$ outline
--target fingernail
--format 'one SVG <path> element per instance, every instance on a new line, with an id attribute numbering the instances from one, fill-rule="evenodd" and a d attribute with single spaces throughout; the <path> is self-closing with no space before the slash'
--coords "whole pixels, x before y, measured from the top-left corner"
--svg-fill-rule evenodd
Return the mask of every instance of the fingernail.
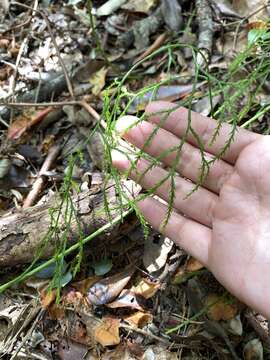
<path id="1" fill-rule="evenodd" d="M 125 116 L 117 120 L 115 127 L 116 131 L 122 136 L 135 124 L 138 123 L 138 118 L 134 116 Z"/>

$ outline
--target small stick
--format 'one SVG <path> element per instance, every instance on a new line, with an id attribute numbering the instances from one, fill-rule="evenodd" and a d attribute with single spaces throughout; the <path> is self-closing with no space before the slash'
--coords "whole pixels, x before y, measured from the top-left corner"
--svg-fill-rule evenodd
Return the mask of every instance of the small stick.
<path id="1" fill-rule="evenodd" d="M 27 208 L 33 205 L 38 195 L 42 189 L 44 184 L 44 178 L 42 175 L 51 168 L 53 162 L 54 162 L 58 155 L 60 150 L 60 146 L 53 146 L 50 150 L 41 168 L 37 178 L 34 183 L 31 190 L 28 194 L 23 204 L 23 208 Z"/>
<path id="2" fill-rule="evenodd" d="M 134 64 L 142 60 L 146 57 L 153 53 L 155 51 L 160 48 L 160 47 L 165 41 L 167 37 L 167 35 L 168 34 L 164 33 L 158 36 L 150 47 L 138 57 L 134 60 L 133 64 Z"/>
<path id="3" fill-rule="evenodd" d="M 213 34 L 214 32 L 213 27 L 212 10 L 208 1 L 209 0 L 196 0 L 197 20 L 199 27 L 198 48 L 200 51 L 197 56 L 197 61 L 199 66 L 204 66 L 209 64 L 211 55 L 213 43 Z"/>
<path id="4" fill-rule="evenodd" d="M 163 344 L 168 346 L 172 344 L 171 343 L 170 341 L 157 336 L 150 332 L 147 332 L 142 329 L 135 327 L 123 324 L 122 325 L 121 323 L 120 328 L 123 328 L 129 331 L 134 331 L 140 334 L 146 336 L 144 337 L 149 337 Z"/>

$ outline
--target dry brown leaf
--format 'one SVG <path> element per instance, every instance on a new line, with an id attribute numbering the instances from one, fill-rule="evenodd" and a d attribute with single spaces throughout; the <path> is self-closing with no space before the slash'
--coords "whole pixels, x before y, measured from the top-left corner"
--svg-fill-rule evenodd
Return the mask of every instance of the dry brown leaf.
<path id="1" fill-rule="evenodd" d="M 87 297 L 91 304 L 96 305 L 102 305 L 107 304 L 113 301 L 120 293 L 125 287 L 129 281 L 135 270 L 134 266 L 129 266 L 120 273 L 117 274 L 104 279 L 97 282 L 89 288 L 88 292 Z"/>
<path id="2" fill-rule="evenodd" d="M 256 338 L 248 342 L 244 347 L 243 351 L 244 359 L 247 360 L 262 360 L 264 359 L 263 352 L 263 346 L 260 340 Z"/>
<path id="3" fill-rule="evenodd" d="M 160 288 L 160 283 L 152 282 L 151 281 L 144 278 L 142 278 L 140 282 L 134 287 L 133 288 L 134 293 L 143 297 L 146 299 L 153 297 Z"/>
<path id="4" fill-rule="evenodd" d="M 99 95 L 101 91 L 104 87 L 105 85 L 106 77 L 108 70 L 108 68 L 103 67 L 90 77 L 89 81 L 92 86 L 93 86 L 92 91 L 93 94 L 97 96 L 98 95 Z"/>
<path id="5" fill-rule="evenodd" d="M 51 112 L 53 108 L 49 107 L 39 112 L 34 112 L 34 114 L 30 116 L 24 115 L 18 116 L 15 120 L 10 126 L 8 130 L 8 133 L 7 138 L 13 140 L 15 140 L 21 137 L 24 132 L 33 126 L 41 121 L 47 114 Z"/>
<path id="6" fill-rule="evenodd" d="M 200 270 L 205 267 L 204 266 L 203 264 L 202 264 L 196 259 L 192 257 L 188 260 L 187 264 L 186 269 L 188 272 L 192 272 Z"/>
<path id="7" fill-rule="evenodd" d="M 90 354 L 86 355 L 88 352 L 88 348 L 86 345 L 77 343 L 68 339 L 62 339 L 60 343 L 59 344 L 57 354 L 58 355 L 60 360 L 98 360 L 98 358 Z"/>
<path id="8" fill-rule="evenodd" d="M 120 342 L 119 330 L 120 320 L 115 318 L 109 317 L 105 318 L 104 317 L 102 323 L 95 328 L 94 335 L 94 339 L 103 346 L 110 346 L 119 344 Z"/>
<path id="9" fill-rule="evenodd" d="M 40 299 L 41 305 L 44 309 L 48 309 L 49 306 L 55 301 L 56 297 L 56 289 L 54 289 L 50 291 L 49 292 L 47 288 L 40 290 Z"/>
<path id="10" fill-rule="evenodd" d="M 61 306 L 57 304 L 53 303 L 50 307 L 49 305 L 48 312 L 49 314 L 51 319 L 60 320 L 64 318 L 65 314 L 65 309 Z"/>
<path id="11" fill-rule="evenodd" d="M 92 276 L 90 277 L 89 277 L 80 281 L 78 281 L 74 283 L 72 283 L 72 287 L 73 287 L 82 294 L 86 295 L 88 291 L 91 286 L 97 282 L 101 278 L 98 276 Z"/>
<path id="12" fill-rule="evenodd" d="M 135 326 L 139 328 L 141 328 L 145 326 L 153 321 L 153 317 L 151 314 L 142 312 L 143 311 L 140 311 L 136 312 L 136 313 L 126 317 L 123 319 L 133 326 Z"/>
<path id="13" fill-rule="evenodd" d="M 106 305 L 107 307 L 112 308 L 119 308 L 126 307 L 139 310 L 143 310 L 143 309 L 138 302 L 136 298 L 136 294 L 133 292 L 127 289 L 124 289 L 119 295 L 117 299 L 113 302 Z"/>
<path id="14" fill-rule="evenodd" d="M 186 281 L 190 278 L 190 275 L 186 270 L 185 266 L 180 266 L 182 267 L 179 267 L 174 275 L 172 280 L 172 284 L 177 285 L 181 284 Z"/>
<path id="15" fill-rule="evenodd" d="M 228 320 L 233 318 L 237 315 L 238 311 L 238 307 L 236 303 L 237 302 L 229 303 L 228 300 L 215 294 L 210 294 L 206 297 L 205 304 L 208 307 L 207 314 L 210 319 L 217 321 L 224 320 Z"/>

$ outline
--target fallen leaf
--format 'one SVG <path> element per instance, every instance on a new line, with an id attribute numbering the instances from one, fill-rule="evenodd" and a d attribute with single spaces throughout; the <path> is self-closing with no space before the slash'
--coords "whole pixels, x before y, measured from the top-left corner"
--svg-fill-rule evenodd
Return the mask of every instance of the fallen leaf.
<path id="1" fill-rule="evenodd" d="M 96 14 L 98 16 L 107 16 L 111 14 L 123 5 L 127 0 L 109 0 L 102 5 L 102 6 L 97 9 Z"/>
<path id="2" fill-rule="evenodd" d="M 241 320 L 240 315 L 237 315 L 237 316 L 231 319 L 230 319 L 226 322 L 226 326 L 229 332 L 233 334 L 238 336 L 242 336 L 243 332 L 243 325 Z"/>
<path id="3" fill-rule="evenodd" d="M 56 270 L 57 266 L 56 262 L 54 262 L 43 269 L 39 271 L 35 274 L 35 277 L 39 279 L 47 279 L 52 278 Z M 65 272 L 67 268 L 67 264 L 63 259 L 63 263 L 61 269 L 61 274 L 62 276 Z M 39 265 L 41 265 L 45 262 L 40 262 Z"/>
<path id="4" fill-rule="evenodd" d="M 91 304 L 96 305 L 102 305 L 107 304 L 111 302 L 116 298 L 127 284 L 135 271 L 134 266 L 129 266 L 122 272 L 104 279 L 99 281 L 93 285 L 89 288 L 87 297 Z"/>
<path id="5" fill-rule="evenodd" d="M 130 347 L 125 343 L 123 344 L 121 344 L 114 349 L 106 352 L 102 357 L 102 360 L 120 360 L 118 359 L 125 360 L 134 360 L 142 358 L 139 356 L 134 356 L 130 350 Z"/>
<path id="6" fill-rule="evenodd" d="M 173 241 L 166 237 L 162 236 L 151 236 L 146 239 L 144 245 L 143 263 L 148 272 L 152 273 L 161 269 L 165 265 L 168 255 L 171 250 L 173 246 Z"/>
<path id="7" fill-rule="evenodd" d="M 24 132 L 36 124 L 42 121 L 42 120 L 47 114 L 51 112 L 53 108 L 49 107 L 45 109 L 36 113 L 35 111 L 34 114 L 30 116 L 24 115 L 19 116 L 13 121 L 8 130 L 8 133 L 7 138 L 12 140 L 16 140 L 21 137 Z"/>
<path id="8" fill-rule="evenodd" d="M 55 301 L 56 297 L 56 291 L 55 289 L 48 291 L 48 289 L 47 288 L 40 290 L 40 299 L 41 305 L 44 309 L 48 309 L 51 304 Z"/>
<path id="9" fill-rule="evenodd" d="M 218 9 L 221 13 L 221 14 L 226 16 L 240 18 L 241 20 L 242 16 L 240 14 L 235 11 L 230 1 L 228 0 L 216 0 L 213 4 L 213 6 L 218 8 Z"/>
<path id="10" fill-rule="evenodd" d="M 54 303 L 49 306 L 48 311 L 49 314 L 51 319 L 60 320 L 64 318 L 65 314 L 65 309 L 61 306 L 55 303 Z"/>
<path id="11" fill-rule="evenodd" d="M 88 291 L 90 287 L 96 283 L 101 278 L 98 276 L 92 276 L 90 277 L 89 277 L 80 281 L 79 281 L 72 283 L 72 287 L 74 287 L 79 292 L 83 294 L 87 294 Z"/>
<path id="12" fill-rule="evenodd" d="M 190 278 L 190 273 L 187 272 L 185 266 L 180 266 L 182 267 L 179 267 L 173 277 L 172 281 L 171 281 L 173 285 L 177 285 L 181 284 L 186 281 Z"/>
<path id="13" fill-rule="evenodd" d="M 153 322 L 153 317 L 151 314 L 142 312 L 142 311 L 135 312 L 137 313 L 131 315 L 124 318 L 124 320 L 128 322 L 130 325 L 135 326 L 139 328 L 142 328 L 147 325 Z"/>
<path id="14" fill-rule="evenodd" d="M 19 116 L 13 121 L 8 130 L 8 134 L 6 138 L 15 140 L 19 138 L 28 128 L 31 120 L 27 117 L 25 116 L 20 115 L 22 116 Z"/>
<path id="15" fill-rule="evenodd" d="M 97 94 L 98 96 L 103 88 L 104 88 L 106 80 L 106 76 L 108 71 L 108 68 L 103 67 L 90 77 L 89 81 L 92 86 L 93 86 L 92 91 L 93 94 L 97 96 Z"/>
<path id="16" fill-rule="evenodd" d="M 0 179 L 4 178 L 8 173 L 11 166 L 11 163 L 9 159 L 7 158 L 2 158 L 0 161 Z"/>
<path id="17" fill-rule="evenodd" d="M 200 270 L 204 268 L 204 265 L 202 264 L 196 259 L 192 257 L 188 260 L 186 268 L 186 270 L 190 272 L 192 272 Z"/>
<path id="18" fill-rule="evenodd" d="M 206 297 L 205 302 L 205 304 L 208 308 L 207 313 L 208 317 L 212 320 L 218 321 L 223 320 L 228 320 L 233 318 L 237 315 L 238 311 L 238 307 L 236 303 L 231 301 L 229 304 L 228 300 L 224 297 L 225 296 L 221 297 L 215 294 L 210 294 Z"/>
<path id="19" fill-rule="evenodd" d="M 175 101 L 179 99 L 183 99 L 193 91 L 193 85 L 192 84 L 188 85 L 162 85 L 157 88 L 159 89 L 150 90 L 143 94 L 145 95 L 135 97 L 133 101 L 132 101 L 128 110 L 130 112 L 136 112 L 140 110 L 143 110 L 150 101 L 158 100 Z M 202 82 L 196 85 L 196 89 L 200 89 L 199 88 L 206 83 Z"/>
<path id="20" fill-rule="evenodd" d="M 139 310 L 143 310 L 143 309 L 137 300 L 136 295 L 135 293 L 127 289 L 124 289 L 119 295 L 115 301 L 106 305 L 107 307 L 112 308 L 119 308 L 126 307 Z"/>
<path id="21" fill-rule="evenodd" d="M 95 340 L 103 346 L 110 346 L 119 344 L 120 342 L 119 330 L 120 320 L 115 318 L 109 317 L 105 317 L 107 318 L 103 318 L 102 323 L 95 328 L 94 335 Z"/>
<path id="22" fill-rule="evenodd" d="M 161 7 L 164 19 L 166 24 L 169 28 L 169 29 L 173 31 L 178 32 L 181 30 L 183 24 L 182 9 L 178 1 L 176 0 L 163 0 L 162 3 Z"/>
<path id="23" fill-rule="evenodd" d="M 69 339 L 62 339 L 58 347 L 58 349 L 57 356 L 58 354 L 60 360 L 95 360 L 99 359 L 94 357 L 90 355 L 86 355 L 88 352 L 88 347 L 85 345 L 77 343 Z"/>
<path id="24" fill-rule="evenodd" d="M 133 1 L 135 0 L 129 0 L 126 4 L 122 5 L 121 8 L 127 10 L 135 12 L 139 12 L 146 13 L 146 14 L 157 4 L 157 0 L 139 0 Z"/>
<path id="25" fill-rule="evenodd" d="M 153 297 L 160 288 L 160 283 L 155 282 L 151 282 L 151 281 L 144 278 L 142 278 L 140 282 L 134 287 L 133 288 L 134 293 L 143 297 L 146 299 Z"/>
<path id="26" fill-rule="evenodd" d="M 267 20 L 268 18 L 267 8 L 268 2 L 267 0 L 233 0 L 232 3 L 234 9 L 240 14 L 244 17 L 249 17 L 250 22 L 258 20 Z M 255 13 L 255 11 L 261 8 L 261 11 Z M 254 14 L 251 16 L 249 15 Z M 264 8 L 262 7 L 265 6 Z"/>
<path id="27" fill-rule="evenodd" d="M 161 346 L 156 345 L 152 345 L 148 347 L 144 354 L 142 358 L 142 360 L 148 360 L 152 359 L 157 360 L 177 360 L 178 358 L 177 352 L 174 353 Z"/>
<path id="28" fill-rule="evenodd" d="M 244 359 L 247 360 L 262 360 L 264 359 L 263 352 L 263 346 L 260 340 L 256 338 L 248 342 L 244 347 L 243 351 Z"/>

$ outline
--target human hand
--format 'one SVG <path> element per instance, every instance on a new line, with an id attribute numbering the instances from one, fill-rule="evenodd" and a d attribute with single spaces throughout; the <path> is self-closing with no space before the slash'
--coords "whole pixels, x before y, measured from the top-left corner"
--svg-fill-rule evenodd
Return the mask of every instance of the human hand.
<path id="1" fill-rule="evenodd" d="M 270 137 L 259 135 L 239 128 L 232 143 L 221 159 L 213 163 L 203 184 L 191 196 L 185 197 L 194 187 L 200 173 L 201 155 L 196 139 L 190 132 L 187 137 L 187 142 L 183 145 L 177 170 L 179 175 L 175 177 L 176 191 L 173 211 L 166 226 L 162 229 L 163 233 L 205 265 L 228 290 L 245 303 L 270 319 L 270 288 L 269 284 L 270 254 Z M 118 121 L 117 128 L 123 137 L 138 148 L 142 148 L 158 123 L 160 126 L 152 140 L 144 150 L 153 157 L 157 157 L 167 149 L 180 144 L 179 140 L 185 133 L 188 122 L 188 109 L 178 108 L 170 113 L 166 119 L 161 121 L 160 112 L 176 106 L 170 102 L 154 102 L 146 107 L 146 113 L 150 115 L 149 121 L 143 121 L 130 129 L 131 124 L 137 119 L 128 115 Z M 199 136 L 209 157 L 218 153 L 226 142 L 232 129 L 229 124 L 223 124 L 215 141 L 211 146 L 209 144 L 217 124 L 214 120 L 192 112 L 191 119 L 192 127 Z M 148 167 L 147 161 L 142 159 L 137 163 L 137 170 L 131 170 L 130 177 L 139 182 L 145 190 L 151 188 L 165 177 L 168 171 L 163 168 L 156 166 L 140 176 Z M 155 229 L 160 230 L 160 225 L 166 216 L 166 205 L 153 198 L 148 198 L 137 203 L 146 219 Z M 156 195 L 168 202 L 171 181 L 167 180 L 156 189 Z M 114 153 L 113 158 L 114 166 L 123 171 L 130 167 L 129 160 Z M 176 156 L 176 151 L 167 154 L 161 161 L 169 168 Z"/>

